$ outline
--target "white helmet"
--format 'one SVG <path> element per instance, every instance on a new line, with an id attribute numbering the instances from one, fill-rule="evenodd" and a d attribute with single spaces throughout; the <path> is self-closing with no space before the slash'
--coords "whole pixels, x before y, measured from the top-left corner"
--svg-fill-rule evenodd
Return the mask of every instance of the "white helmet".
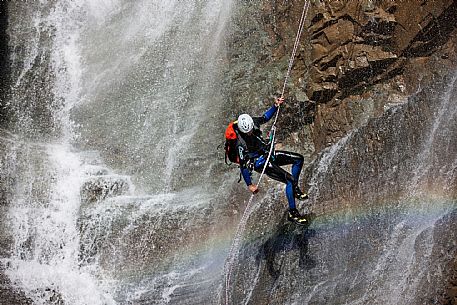
<path id="1" fill-rule="evenodd" d="M 238 127 L 241 132 L 246 133 L 250 132 L 253 128 L 254 127 L 254 123 L 252 118 L 250 115 L 246 114 L 241 114 L 238 118 L 237 123 Z"/>

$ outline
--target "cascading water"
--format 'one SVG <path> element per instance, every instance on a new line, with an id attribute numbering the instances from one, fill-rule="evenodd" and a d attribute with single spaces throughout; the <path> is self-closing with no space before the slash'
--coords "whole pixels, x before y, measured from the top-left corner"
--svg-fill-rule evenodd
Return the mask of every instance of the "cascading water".
<path id="1" fill-rule="evenodd" d="M 80 239 L 77 224 L 80 205 L 80 188 L 87 174 L 79 156 L 71 147 L 72 128 L 69 118 L 69 111 L 78 100 L 80 71 L 78 51 L 76 46 L 78 21 L 69 20 L 68 13 L 78 16 L 80 8 L 71 2 L 65 3 L 36 2 L 28 4 L 9 4 L 10 24 L 9 30 L 10 46 L 14 51 L 10 59 L 13 73 L 11 92 L 8 102 L 10 121 L 2 139 L 6 153 L 3 157 L 2 173 L 10 177 L 13 182 L 8 200 L 9 208 L 4 220 L 12 239 L 10 256 L 2 260 L 7 274 L 14 285 L 18 285 L 28 297 L 38 304 L 59 303 L 63 302 L 75 304 L 113 304 L 113 298 L 106 293 L 101 282 L 92 270 L 81 268 L 78 257 Z"/>
<path id="2" fill-rule="evenodd" d="M 222 271 L 224 247 L 215 250 L 210 248 L 215 199 L 220 193 L 222 177 L 214 165 L 217 161 L 213 152 L 221 139 L 206 127 L 220 122 L 219 112 L 224 103 L 220 83 L 224 52 L 220 49 L 231 1 L 90 1 L 78 3 L 63 0 L 54 2 L 9 3 L 9 44 L 11 49 L 12 85 L 7 107 L 11 118 L 2 133 L 1 142 L 5 152 L 2 156 L 2 173 L 11 181 L 4 224 L 8 232 L 3 238 L 11 245 L 9 253 L 1 261 L 11 282 L 36 304 L 122 304 L 129 303 L 180 304 L 209 302 L 215 284 Z"/>
<path id="3" fill-rule="evenodd" d="M 89 268 L 83 268 L 79 265 L 78 252 L 80 239 L 77 225 L 80 203 L 80 191 L 78 187 L 67 187 L 81 185 L 85 175 L 81 172 L 82 164 L 78 155 L 71 151 L 69 145 L 59 144 L 47 144 L 41 147 L 32 147 L 26 156 L 44 168 L 31 169 L 30 175 L 25 182 L 32 184 L 24 185 L 24 196 L 15 198 L 14 206 L 10 208 L 8 216 L 9 227 L 14 236 L 14 240 L 11 257 L 4 261 L 8 267 L 7 274 L 13 282 L 19 284 L 29 297 L 39 304 L 58 303 L 62 301 L 77 304 L 114 304 L 112 298 L 103 290 L 101 282 L 95 278 L 93 270 Z M 40 179 L 43 179 L 49 193 L 43 193 L 34 198 L 33 193 L 45 191 L 38 189 L 45 186 Z M 35 157 L 36 152 L 43 155 L 39 158 Z"/>
<path id="4" fill-rule="evenodd" d="M 95 6 L 91 12 L 89 21 L 82 34 L 83 55 L 86 67 L 83 79 L 83 97 L 75 116 L 80 126 L 81 146 L 99 149 L 109 164 L 120 168 L 133 176 L 135 182 L 146 191 L 159 193 L 177 190 L 195 185 L 195 178 L 203 179 L 211 175 L 212 162 L 207 153 L 214 151 L 215 135 L 203 127 L 220 121 L 218 115 L 224 103 L 219 84 L 223 54 L 219 49 L 225 23 L 229 15 L 230 1 L 142 1 L 133 3 L 112 2 L 105 7 Z"/>

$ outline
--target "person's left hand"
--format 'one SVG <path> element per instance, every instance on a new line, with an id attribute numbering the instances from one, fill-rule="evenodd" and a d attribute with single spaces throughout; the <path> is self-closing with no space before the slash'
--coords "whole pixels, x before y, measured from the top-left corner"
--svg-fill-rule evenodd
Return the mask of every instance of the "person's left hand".
<path id="1" fill-rule="evenodd" d="M 284 98 L 282 97 L 278 97 L 280 98 L 276 98 L 275 101 L 275 106 L 278 107 L 283 103 L 284 103 Z"/>
<path id="2" fill-rule="evenodd" d="M 258 189 L 257 185 L 253 184 L 250 184 L 248 187 L 249 191 L 250 191 L 254 194 L 258 193 L 259 190 Z"/>

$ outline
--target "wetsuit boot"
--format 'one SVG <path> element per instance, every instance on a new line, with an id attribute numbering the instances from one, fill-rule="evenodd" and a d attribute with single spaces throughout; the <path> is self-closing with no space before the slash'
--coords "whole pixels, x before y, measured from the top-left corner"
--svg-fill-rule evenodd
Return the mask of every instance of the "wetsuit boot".
<path id="1" fill-rule="evenodd" d="M 300 190 L 298 186 L 297 185 L 294 189 L 294 197 L 300 200 L 305 200 L 309 198 L 308 195 L 309 194 L 304 193 Z"/>
<path id="2" fill-rule="evenodd" d="M 307 225 L 308 223 L 308 221 L 304 216 L 300 215 L 300 214 L 296 208 L 292 208 L 294 209 L 289 209 L 288 214 L 288 220 L 292 222 L 294 222 L 301 225 Z"/>

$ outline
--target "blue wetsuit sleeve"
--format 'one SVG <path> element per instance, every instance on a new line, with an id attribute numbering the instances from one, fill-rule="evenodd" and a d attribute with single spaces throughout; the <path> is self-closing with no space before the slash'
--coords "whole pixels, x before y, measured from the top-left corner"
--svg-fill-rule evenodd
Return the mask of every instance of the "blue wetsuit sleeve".
<path id="1" fill-rule="evenodd" d="M 241 168 L 240 166 L 240 170 L 242 175 L 245 182 L 248 186 L 252 184 L 251 176 L 249 171 L 246 167 L 242 166 Z"/>
<path id="2" fill-rule="evenodd" d="M 263 116 L 265 120 L 265 122 L 268 122 L 273 116 L 276 112 L 278 108 L 278 107 L 275 106 L 277 105 L 273 105 L 272 107 L 265 112 Z"/>
<path id="3" fill-rule="evenodd" d="M 245 149 L 242 145 L 238 144 L 236 147 L 236 148 L 240 162 L 240 167 L 241 175 L 243 176 L 244 180 L 248 186 L 251 184 L 252 184 L 250 172 L 247 168 L 246 165 L 247 160 L 245 154 Z"/>

